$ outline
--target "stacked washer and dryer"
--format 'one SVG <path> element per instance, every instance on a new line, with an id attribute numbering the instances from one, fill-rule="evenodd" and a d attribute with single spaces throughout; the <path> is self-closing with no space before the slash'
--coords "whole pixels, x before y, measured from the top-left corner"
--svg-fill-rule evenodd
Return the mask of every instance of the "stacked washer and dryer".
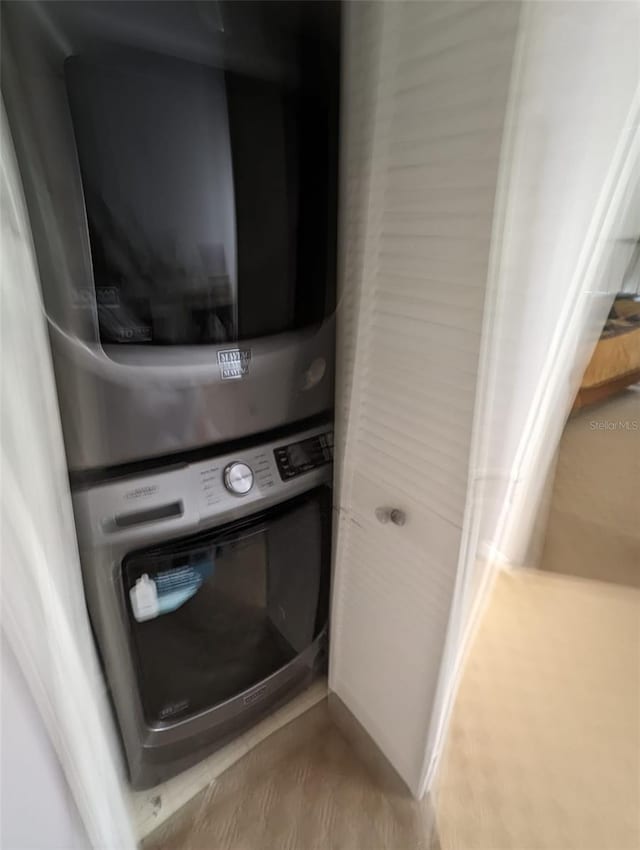
<path id="1" fill-rule="evenodd" d="M 337 3 L 221 2 L 8 2 L 3 3 L 2 86 L 31 220 L 55 367 L 88 608 L 122 738 L 133 787 L 146 788 L 189 766 L 307 684 L 326 656 L 330 566 L 340 7 Z"/>

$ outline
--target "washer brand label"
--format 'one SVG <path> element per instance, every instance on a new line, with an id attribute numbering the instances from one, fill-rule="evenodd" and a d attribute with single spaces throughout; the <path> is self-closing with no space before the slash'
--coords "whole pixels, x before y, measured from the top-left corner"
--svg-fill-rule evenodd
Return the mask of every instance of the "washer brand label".
<path id="1" fill-rule="evenodd" d="M 130 491 L 125 494 L 125 499 L 136 499 L 146 497 L 156 493 L 158 489 L 158 485 L 149 485 L 145 486 L 142 486 Z"/>
<path id="2" fill-rule="evenodd" d="M 184 699 L 164 706 L 160 711 L 158 716 L 162 719 L 173 716 L 183 711 L 188 707 L 190 702 L 189 699 Z"/>
<path id="3" fill-rule="evenodd" d="M 217 360 L 219 365 L 221 378 L 223 380 L 231 380 L 240 379 L 248 373 L 251 356 L 251 351 L 248 349 L 240 349 L 236 348 L 223 350 L 217 352 Z"/>
<path id="4" fill-rule="evenodd" d="M 249 705 L 254 703 L 258 701 L 262 698 L 267 695 L 267 687 L 268 686 L 264 685 L 257 689 L 243 698 L 244 705 Z"/>

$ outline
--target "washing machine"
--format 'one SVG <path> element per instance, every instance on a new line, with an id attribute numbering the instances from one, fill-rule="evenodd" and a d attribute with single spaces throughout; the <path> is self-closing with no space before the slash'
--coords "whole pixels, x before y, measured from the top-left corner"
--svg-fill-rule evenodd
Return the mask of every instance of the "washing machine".
<path id="1" fill-rule="evenodd" d="M 330 574 L 331 522 L 331 491 L 333 440 L 331 425 L 327 422 L 299 431 L 289 431 L 267 441 L 236 443 L 219 455 L 201 457 L 76 489 L 73 495 L 87 601 L 124 746 L 133 788 L 150 787 L 195 763 L 306 686 L 323 665 L 326 656 Z"/>

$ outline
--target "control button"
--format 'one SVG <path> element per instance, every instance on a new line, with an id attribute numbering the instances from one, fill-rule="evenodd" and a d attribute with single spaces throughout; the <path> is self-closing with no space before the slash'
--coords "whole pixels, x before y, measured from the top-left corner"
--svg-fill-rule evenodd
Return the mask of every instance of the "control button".
<path id="1" fill-rule="evenodd" d="M 247 464 L 240 462 L 235 462 L 228 465 L 224 471 L 224 483 L 227 490 L 234 494 L 242 496 L 247 494 L 252 488 L 254 481 L 254 475 L 252 470 Z"/>

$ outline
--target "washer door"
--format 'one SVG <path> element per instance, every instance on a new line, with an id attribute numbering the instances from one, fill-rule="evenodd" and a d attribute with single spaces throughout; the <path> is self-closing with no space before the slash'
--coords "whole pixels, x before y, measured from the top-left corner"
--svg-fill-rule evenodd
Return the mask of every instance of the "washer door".
<path id="1" fill-rule="evenodd" d="M 301 653 L 323 629 L 327 620 L 330 507 L 327 488 L 321 488 L 259 516 L 184 540 L 129 555 L 123 563 L 122 576 L 128 611 L 132 649 L 137 665 L 139 690 L 146 721 L 151 726 L 188 717 L 230 699 L 270 676 Z"/>

